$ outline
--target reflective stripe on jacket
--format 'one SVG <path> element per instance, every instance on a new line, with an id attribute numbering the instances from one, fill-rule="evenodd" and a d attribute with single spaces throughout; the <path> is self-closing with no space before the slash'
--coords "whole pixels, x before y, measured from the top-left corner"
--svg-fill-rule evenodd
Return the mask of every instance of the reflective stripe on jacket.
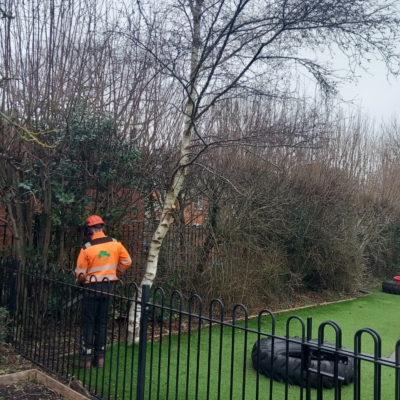
<path id="1" fill-rule="evenodd" d="M 77 262 L 77 266 L 75 272 L 78 281 L 80 277 L 87 283 L 104 280 L 102 279 L 107 279 L 110 281 L 114 281 L 118 280 L 118 275 L 122 275 L 123 273 L 132 263 L 131 257 L 123 245 L 119 241 L 113 240 L 108 242 L 99 244 L 85 246 L 85 247 L 81 249 Z M 105 237 L 107 236 L 102 232 L 93 234 L 92 240 Z"/>

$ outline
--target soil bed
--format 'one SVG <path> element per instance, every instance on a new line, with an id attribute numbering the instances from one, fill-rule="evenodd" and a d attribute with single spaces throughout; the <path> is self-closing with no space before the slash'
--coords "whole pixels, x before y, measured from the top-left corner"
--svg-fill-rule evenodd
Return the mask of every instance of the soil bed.
<path id="1" fill-rule="evenodd" d="M 0 400 L 39 400 L 62 399 L 67 399 L 60 394 L 56 393 L 34 379 L 26 379 L 21 381 L 8 384 L 0 384 Z M 17 353 L 15 351 L 11 345 L 4 343 L 0 343 L 0 376 L 33 369 L 38 367 Z"/>
<path id="2" fill-rule="evenodd" d="M 33 381 L 26 381 L 24 382 L 19 382 L 4 386 L 5 385 L 0 386 L 0 400 L 25 399 L 29 400 L 38 399 L 55 399 L 59 398 L 55 393 L 50 391 L 42 385 Z M 0 375 L 14 373 L 23 370 L 32 368 L 33 364 L 16 353 L 10 345 L 4 343 L 0 343 Z M 51 397 L 48 396 L 49 391 Z"/>
<path id="3" fill-rule="evenodd" d="M 8 344 L 0 342 L 0 375 L 9 374 L 13 373 L 34 368 L 34 364 L 20 355 L 20 354 L 16 353 L 12 346 Z"/>
<path id="4" fill-rule="evenodd" d="M 43 400 L 64 399 L 63 396 L 52 391 L 36 381 L 32 380 L 28 380 L 20 382 L 14 383 L 10 385 L 4 386 L 0 386 L 0 400 Z"/>

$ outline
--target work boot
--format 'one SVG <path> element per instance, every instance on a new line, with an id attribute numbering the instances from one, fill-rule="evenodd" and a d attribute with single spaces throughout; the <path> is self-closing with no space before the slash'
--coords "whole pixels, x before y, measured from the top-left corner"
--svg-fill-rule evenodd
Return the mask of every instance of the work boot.
<path id="1" fill-rule="evenodd" d="M 88 361 L 82 360 L 78 360 L 80 359 L 76 360 L 75 359 L 74 366 L 80 368 L 90 369 L 92 365 L 92 363 L 89 359 Z"/>
<path id="2" fill-rule="evenodd" d="M 104 357 L 96 357 L 93 362 L 94 366 L 95 366 L 99 368 L 103 368 L 104 366 Z"/>

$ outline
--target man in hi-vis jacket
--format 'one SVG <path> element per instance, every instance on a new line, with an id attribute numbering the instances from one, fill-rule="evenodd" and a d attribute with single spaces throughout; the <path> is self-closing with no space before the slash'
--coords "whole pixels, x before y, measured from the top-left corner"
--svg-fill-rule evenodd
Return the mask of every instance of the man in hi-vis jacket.
<path id="1" fill-rule="evenodd" d="M 75 271 L 77 281 L 84 287 L 83 293 L 82 314 L 81 351 L 80 359 L 75 362 L 75 366 L 90 369 L 94 365 L 100 368 L 104 366 L 104 361 L 107 333 L 107 322 L 110 297 L 114 283 L 132 263 L 131 257 L 123 245 L 115 239 L 106 236 L 103 231 L 105 224 L 100 216 L 92 215 L 87 218 L 85 224 L 85 234 L 91 239 L 83 247 L 79 254 Z"/>

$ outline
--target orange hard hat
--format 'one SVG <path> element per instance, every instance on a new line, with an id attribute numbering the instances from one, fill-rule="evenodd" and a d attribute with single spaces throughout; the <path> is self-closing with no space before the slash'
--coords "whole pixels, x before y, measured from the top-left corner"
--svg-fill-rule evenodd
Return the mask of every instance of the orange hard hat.
<path id="1" fill-rule="evenodd" d="M 92 226 L 101 224 L 105 225 L 104 221 L 103 220 L 100 216 L 96 215 L 90 215 L 86 220 L 86 226 Z"/>

